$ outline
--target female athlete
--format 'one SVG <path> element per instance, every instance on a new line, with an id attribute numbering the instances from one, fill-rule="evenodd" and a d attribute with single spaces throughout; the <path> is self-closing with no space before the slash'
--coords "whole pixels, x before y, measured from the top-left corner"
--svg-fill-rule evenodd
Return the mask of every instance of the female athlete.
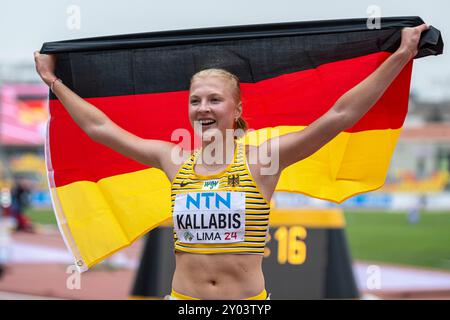
<path id="1" fill-rule="evenodd" d="M 161 169 L 172 183 L 172 204 L 174 228 L 176 267 L 173 277 L 171 299 L 268 299 L 262 268 L 262 261 L 268 226 L 269 203 L 283 169 L 311 155 L 344 130 L 353 126 L 377 101 L 403 68 L 417 53 L 421 33 L 429 28 L 427 24 L 402 29 L 400 47 L 363 81 L 340 97 L 332 108 L 303 130 L 279 137 L 277 144 L 277 170 L 269 174 L 264 174 L 264 165 L 259 161 L 246 161 L 250 154 L 258 154 L 258 148 L 269 149 L 270 139 L 259 146 L 244 146 L 226 132 L 246 128 L 245 121 L 241 118 L 242 108 L 238 78 L 222 69 L 209 69 L 198 72 L 191 79 L 189 99 L 189 119 L 197 133 L 203 136 L 202 147 L 192 153 L 183 151 L 178 145 L 164 141 L 141 138 L 123 129 L 110 120 L 104 113 L 69 89 L 54 74 L 56 56 L 34 53 L 36 69 L 41 78 L 51 89 L 75 121 L 90 138 L 126 156 L 146 165 Z M 173 160 L 175 154 L 182 154 L 182 164 Z"/>

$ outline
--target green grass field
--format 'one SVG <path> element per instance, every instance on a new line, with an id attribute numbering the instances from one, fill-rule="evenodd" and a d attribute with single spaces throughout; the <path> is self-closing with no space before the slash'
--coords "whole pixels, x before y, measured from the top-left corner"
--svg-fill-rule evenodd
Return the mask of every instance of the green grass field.
<path id="1" fill-rule="evenodd" d="M 28 209 L 26 212 L 27 217 L 30 218 L 33 223 L 43 224 L 48 225 L 57 225 L 56 219 L 53 210 L 43 209 Z"/>
<path id="2" fill-rule="evenodd" d="M 412 265 L 450 270 L 450 212 L 433 213 L 429 212 L 421 214 L 420 221 L 416 224 L 409 224 L 406 213 L 395 213 L 375 212 L 371 213 L 345 212 L 347 224 L 346 232 L 352 254 L 354 259 Z"/>
<path id="3" fill-rule="evenodd" d="M 347 225 L 346 232 L 353 259 L 419 266 L 450 270 L 450 212 L 432 213 L 423 213 L 418 224 L 409 224 L 405 213 L 397 213 L 375 212 L 368 213 L 354 212 L 345 212 Z M 28 215 L 34 223 L 49 224 L 57 224 L 52 210 L 29 210 Z"/>

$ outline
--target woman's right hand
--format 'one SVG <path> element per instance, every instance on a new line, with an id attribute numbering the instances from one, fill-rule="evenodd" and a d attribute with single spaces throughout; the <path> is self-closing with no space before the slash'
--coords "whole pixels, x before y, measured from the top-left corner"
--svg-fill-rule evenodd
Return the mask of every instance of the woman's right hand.
<path id="1" fill-rule="evenodd" d="M 54 73 L 55 69 L 56 61 L 56 55 L 40 54 L 38 50 L 34 52 L 34 57 L 36 70 L 39 75 L 44 82 L 45 82 L 49 87 L 51 83 L 56 77 Z"/>

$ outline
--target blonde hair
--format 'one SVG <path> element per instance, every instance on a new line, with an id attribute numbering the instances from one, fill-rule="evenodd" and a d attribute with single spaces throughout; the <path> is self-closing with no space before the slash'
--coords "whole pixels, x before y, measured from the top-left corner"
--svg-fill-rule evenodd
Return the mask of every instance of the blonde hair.
<path id="1" fill-rule="evenodd" d="M 239 78 L 235 75 L 223 69 L 215 68 L 208 68 L 210 69 L 205 69 L 198 72 L 194 74 L 191 78 L 190 85 L 199 78 L 204 78 L 210 76 L 216 76 L 221 77 L 229 81 L 233 91 L 233 96 L 238 105 L 240 104 L 242 106 L 241 96 L 240 83 Z M 240 116 L 236 122 L 235 129 L 241 129 L 244 133 L 248 129 L 248 125 L 246 121 Z"/>

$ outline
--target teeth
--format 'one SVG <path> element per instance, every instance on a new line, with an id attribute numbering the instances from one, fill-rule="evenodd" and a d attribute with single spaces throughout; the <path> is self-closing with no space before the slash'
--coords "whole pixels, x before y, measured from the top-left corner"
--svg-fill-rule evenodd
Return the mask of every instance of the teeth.
<path id="1" fill-rule="evenodd" d="M 199 122 L 203 125 L 207 125 L 211 124 L 215 122 L 215 120 L 207 119 L 203 119 L 205 120 L 199 120 Z"/>

